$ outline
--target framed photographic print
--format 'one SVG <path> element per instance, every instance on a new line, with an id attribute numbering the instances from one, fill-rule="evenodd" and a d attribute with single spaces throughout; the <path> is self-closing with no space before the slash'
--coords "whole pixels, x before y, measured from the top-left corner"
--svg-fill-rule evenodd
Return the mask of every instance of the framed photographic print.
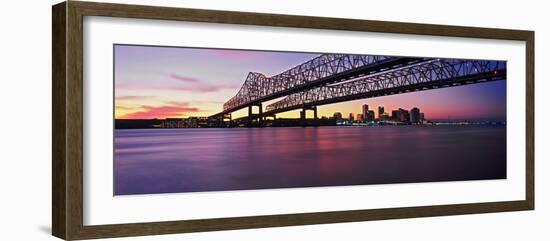
<path id="1" fill-rule="evenodd" d="M 53 219 L 53 235 L 69 240 L 345 222 L 528 210 L 534 209 L 534 32 L 530 31 L 252 13 L 69 1 L 53 6 Z"/>

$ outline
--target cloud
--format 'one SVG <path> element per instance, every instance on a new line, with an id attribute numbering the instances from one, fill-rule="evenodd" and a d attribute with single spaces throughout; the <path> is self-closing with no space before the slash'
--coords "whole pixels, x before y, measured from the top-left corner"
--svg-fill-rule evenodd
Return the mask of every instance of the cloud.
<path id="1" fill-rule="evenodd" d="M 215 92 L 219 91 L 223 89 L 234 88 L 238 88 L 238 86 L 234 86 L 214 85 L 196 85 L 198 86 L 193 86 L 179 87 L 175 88 L 176 90 L 192 92 L 205 93 Z"/>
<path id="2" fill-rule="evenodd" d="M 149 99 L 154 98 L 154 96 L 116 96 L 115 99 L 118 100 L 134 100 Z"/>
<path id="3" fill-rule="evenodd" d="M 175 74 L 170 74 L 169 76 L 173 79 L 185 82 L 188 82 L 197 83 L 201 81 L 199 79 L 187 76 L 183 76 Z"/>
<path id="4" fill-rule="evenodd" d="M 120 117 L 122 119 L 152 119 L 177 118 L 187 113 L 199 112 L 199 109 L 196 107 L 189 106 L 189 104 L 185 102 L 167 102 L 168 105 L 158 106 L 152 106 L 144 105 L 140 107 L 143 110 L 141 111 L 130 113 Z"/>
<path id="5" fill-rule="evenodd" d="M 168 102 L 163 102 L 166 104 L 170 106 L 174 106 L 187 107 L 190 105 L 189 102 L 175 101 L 166 101 Z"/>
<path id="6" fill-rule="evenodd" d="M 202 104 L 222 104 L 225 102 L 223 101 L 207 100 L 195 100 L 191 101 L 191 103 Z"/>
<path id="7" fill-rule="evenodd" d="M 194 92 L 205 93 L 214 92 L 218 91 L 222 89 L 222 87 L 214 86 L 191 86 L 187 87 L 179 87 L 175 89 L 182 91 Z"/>
<path id="8" fill-rule="evenodd" d="M 131 110 L 135 108 L 124 106 L 120 106 L 118 105 L 114 107 L 116 108 L 114 109 L 119 110 Z"/>
<path id="9" fill-rule="evenodd" d="M 189 85 L 183 86 L 179 86 L 174 88 L 170 88 L 173 89 L 183 91 L 192 92 L 205 93 L 216 92 L 222 89 L 229 88 L 236 88 L 239 86 L 235 86 L 219 85 L 212 84 L 202 83 L 205 82 L 197 78 L 187 76 L 183 76 L 175 74 L 170 74 L 170 77 L 173 79 L 184 82 L 189 83 Z"/>

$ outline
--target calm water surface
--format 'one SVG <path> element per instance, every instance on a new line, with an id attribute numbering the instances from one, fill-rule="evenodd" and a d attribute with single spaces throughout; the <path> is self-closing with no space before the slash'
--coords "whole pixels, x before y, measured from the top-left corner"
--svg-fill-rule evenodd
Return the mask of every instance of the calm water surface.
<path id="1" fill-rule="evenodd" d="M 384 126 L 380 127 L 327 127 L 204 129 L 139 129 L 115 131 L 115 195 L 234 190 L 303 187 L 442 181 L 492 179 L 506 178 L 506 128 L 502 126 Z"/>

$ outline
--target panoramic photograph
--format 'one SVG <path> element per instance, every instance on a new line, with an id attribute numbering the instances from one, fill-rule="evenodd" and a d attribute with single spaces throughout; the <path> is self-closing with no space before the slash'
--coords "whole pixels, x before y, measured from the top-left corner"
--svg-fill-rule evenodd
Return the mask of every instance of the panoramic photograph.
<path id="1" fill-rule="evenodd" d="M 316 53 L 115 44 L 114 53 L 114 195 L 122 195 L 250 190 L 285 188 L 326 188 L 339 186 L 506 179 L 506 61 L 497 60 L 371 55 L 340 53 Z"/>

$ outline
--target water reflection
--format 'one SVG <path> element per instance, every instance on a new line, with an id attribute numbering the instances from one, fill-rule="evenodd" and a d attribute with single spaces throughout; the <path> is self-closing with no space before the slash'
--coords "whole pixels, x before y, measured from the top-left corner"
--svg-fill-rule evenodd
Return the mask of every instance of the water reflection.
<path id="1" fill-rule="evenodd" d="M 115 130 L 115 195 L 257 189 L 371 184 L 506 178 L 506 129 L 502 126 L 452 126 L 440 127 L 388 126 L 376 128 L 356 128 L 334 127 L 303 128 L 205 129 L 151 129 Z"/>

